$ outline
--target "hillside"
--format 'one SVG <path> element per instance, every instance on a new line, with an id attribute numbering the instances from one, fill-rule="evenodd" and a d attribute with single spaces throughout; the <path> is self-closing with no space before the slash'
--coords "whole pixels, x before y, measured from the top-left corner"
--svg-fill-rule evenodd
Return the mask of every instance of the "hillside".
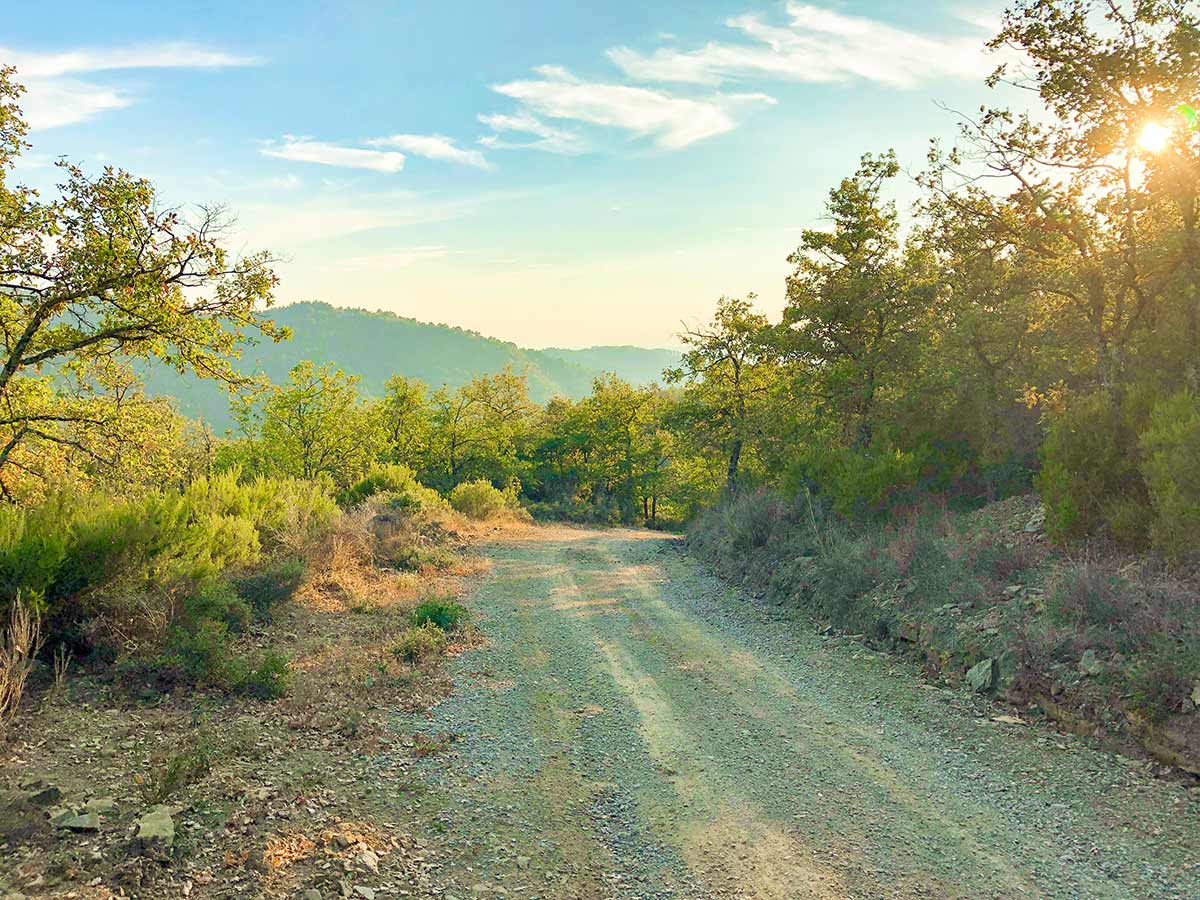
<path id="1" fill-rule="evenodd" d="M 669 350 L 628 347 L 598 347 L 581 350 L 531 350 L 463 329 L 420 322 L 388 313 L 335 307 L 322 303 L 300 303 L 273 310 L 273 319 L 293 330 L 292 340 L 278 344 L 263 342 L 246 350 L 239 365 L 243 372 L 261 372 L 277 382 L 286 378 L 290 369 L 302 359 L 336 363 L 340 368 L 361 377 L 363 393 L 378 396 L 386 380 L 396 373 L 421 380 L 432 386 L 458 386 L 479 375 L 498 371 L 507 365 L 527 374 L 531 399 L 541 404 L 555 396 L 578 398 L 589 393 L 593 379 L 604 372 L 613 372 L 637 385 L 657 380 L 665 367 L 678 363 L 679 354 Z M 217 385 L 161 368 L 145 373 L 149 392 L 178 398 L 182 413 L 206 420 L 219 430 L 231 426 L 227 397 Z"/>

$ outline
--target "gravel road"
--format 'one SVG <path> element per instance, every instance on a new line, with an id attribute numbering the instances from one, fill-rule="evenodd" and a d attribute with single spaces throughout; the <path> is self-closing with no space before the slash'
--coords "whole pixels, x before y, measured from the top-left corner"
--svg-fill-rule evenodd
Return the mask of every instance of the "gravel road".
<path id="1" fill-rule="evenodd" d="M 745 600 L 686 556 L 678 540 L 653 532 L 546 527 L 487 546 L 494 568 L 468 602 L 489 642 L 453 661 L 457 690 L 426 719 L 397 718 L 401 730 L 458 735 L 450 750 L 421 760 L 406 805 L 437 847 L 451 885 L 448 897 L 592 898 L 1200 898 L 1200 795 L 1150 775 L 1145 766 L 1042 727 L 993 721 L 1003 711 L 977 698 L 928 686 L 902 661 L 870 651 L 849 638 L 819 636 L 812 625 Z"/>

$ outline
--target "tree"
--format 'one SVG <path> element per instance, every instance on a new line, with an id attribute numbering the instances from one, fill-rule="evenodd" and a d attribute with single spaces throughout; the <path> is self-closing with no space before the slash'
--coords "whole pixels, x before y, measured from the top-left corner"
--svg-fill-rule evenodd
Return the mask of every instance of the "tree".
<path id="1" fill-rule="evenodd" d="M 424 467 L 429 452 L 432 424 L 432 414 L 425 383 L 396 374 L 385 383 L 385 396 L 376 403 L 373 410 L 383 434 L 384 454 L 388 461 L 404 465 L 416 472 Z"/>
<path id="2" fill-rule="evenodd" d="M 529 400 L 525 376 L 515 374 L 507 366 L 501 373 L 477 378 L 454 391 L 442 387 L 431 397 L 433 432 L 429 463 L 430 477 L 446 491 L 463 481 L 484 478 L 504 486 L 521 475 L 520 452 L 523 448 L 536 410 Z"/>
<path id="3" fill-rule="evenodd" d="M 1193 4 L 1178 0 L 1017 0 L 991 46 L 1016 50 L 1021 61 L 1000 66 L 989 83 L 1007 82 L 1038 94 L 1050 115 L 1036 117 L 996 107 L 962 123 L 962 144 L 948 153 L 934 152 L 926 186 L 965 216 L 980 215 L 979 182 L 987 176 L 989 193 L 1007 192 L 1009 214 L 998 220 L 1023 256 L 1032 287 L 1047 299 L 1046 308 L 1060 331 L 1074 338 L 1082 353 L 1080 375 L 1118 396 L 1134 375 L 1129 364 L 1145 356 L 1147 336 L 1154 335 L 1152 353 L 1160 359 L 1194 360 L 1200 351 L 1200 251 L 1196 223 L 1200 167 L 1200 137 L 1179 112 L 1193 102 L 1200 71 L 1200 20 Z"/>
<path id="4" fill-rule="evenodd" d="M 104 465 L 112 462 L 114 444 L 129 444 L 137 435 L 126 432 L 129 411 L 142 401 L 129 368 L 120 363 L 134 358 L 151 359 L 236 387 L 248 382 L 230 364 L 241 344 L 256 332 L 277 339 L 286 336 L 259 312 L 270 303 L 275 280 L 266 253 L 233 258 L 221 244 L 226 223 L 221 210 L 201 208 L 194 217 L 160 206 L 151 183 L 110 167 L 93 179 L 73 164 L 60 163 L 65 179 L 57 199 L 43 203 L 32 190 L 8 187 L 6 174 L 23 147 L 24 125 L 16 103 L 20 92 L 8 68 L 0 70 L 0 340 L 4 346 L 0 371 L 0 486 L 7 495 L 16 476 L 46 477 L 41 459 L 56 458 L 55 447 Z"/>
<path id="5" fill-rule="evenodd" d="M 318 366 L 310 361 L 303 361 L 292 369 L 285 384 L 271 387 L 260 407 L 250 400 L 240 410 L 244 431 L 258 438 L 254 451 L 258 456 L 258 467 L 277 474 L 310 479 L 327 476 L 342 490 L 366 473 L 381 449 L 383 435 L 357 391 L 358 378 L 347 375 L 329 364 Z"/>
<path id="6" fill-rule="evenodd" d="M 783 316 L 786 353 L 803 367 L 806 392 L 830 408 L 836 418 L 846 424 L 849 444 L 863 450 L 871 445 L 880 394 L 907 366 L 920 335 L 920 324 L 930 298 L 929 259 L 917 243 L 901 248 L 895 205 L 882 199 L 883 187 L 900 171 L 891 151 L 878 157 L 864 156 L 856 173 L 830 192 L 826 209 L 834 225 L 829 231 L 805 230 L 799 247 L 787 260 L 796 267 L 787 280 L 787 303 Z"/>
<path id="7" fill-rule="evenodd" d="M 762 434 L 762 414 L 773 379 L 777 374 L 778 354 L 769 334 L 769 323 L 766 317 L 753 311 L 754 294 L 744 299 L 721 297 L 713 321 L 706 326 L 686 330 L 681 337 L 687 347 L 680 366 L 663 373 L 670 383 L 686 382 L 686 389 L 676 414 L 677 422 L 710 435 L 712 442 L 721 447 L 726 460 L 726 489 L 737 490 L 745 447 Z"/>

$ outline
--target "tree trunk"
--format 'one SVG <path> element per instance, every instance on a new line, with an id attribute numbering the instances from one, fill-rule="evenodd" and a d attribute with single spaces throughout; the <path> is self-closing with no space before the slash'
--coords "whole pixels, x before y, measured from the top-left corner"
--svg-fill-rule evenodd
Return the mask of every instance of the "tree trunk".
<path id="1" fill-rule="evenodd" d="M 731 450 L 727 475 L 727 490 L 731 493 L 736 492 L 740 459 L 743 446 L 743 441 L 740 437 L 734 440 Z"/>

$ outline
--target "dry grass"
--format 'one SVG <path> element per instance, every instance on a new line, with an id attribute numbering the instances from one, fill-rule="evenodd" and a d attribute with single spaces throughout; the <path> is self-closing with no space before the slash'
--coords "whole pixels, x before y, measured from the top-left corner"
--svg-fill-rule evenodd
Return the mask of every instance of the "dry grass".
<path id="1" fill-rule="evenodd" d="M 457 597 L 486 566 L 475 557 L 444 555 L 445 564 L 404 571 L 388 564 L 405 535 L 419 535 L 427 549 L 462 549 L 482 530 L 458 527 L 452 516 L 431 517 L 421 522 L 381 521 L 379 505 L 366 504 L 323 539 L 302 548 L 309 569 L 293 599 L 274 608 L 269 631 L 243 635 L 237 651 L 272 651 L 289 656 L 294 686 L 288 696 L 269 702 L 189 694 L 159 698 L 150 706 L 129 706 L 129 695 L 86 677 L 75 677 L 70 693 L 50 691 L 22 722 L 22 731 L 0 749 L 0 791 L 37 778 L 61 788 L 66 803 L 112 795 L 117 804 L 87 844 L 97 851 L 80 862 L 81 837 L 49 828 L 42 817 L 26 839 L 0 833 L 6 859 L 0 867 L 0 895 L 11 888 L 31 897 L 137 895 L 144 898 L 254 896 L 292 898 L 311 885 L 334 897 L 341 877 L 411 897 L 437 894 L 426 856 L 393 820 L 396 796 L 410 783 L 414 752 L 429 750 L 427 739 L 397 732 L 390 721 L 397 710 L 422 711 L 448 693 L 452 685 L 437 657 L 410 668 L 390 652 L 416 604 L 427 598 Z M 169 859 L 151 863 L 128 854 L 130 824 L 146 807 L 147 783 L 179 771 L 187 777 L 172 777 L 170 803 L 176 810 L 177 847 Z M 364 846 L 379 856 L 379 875 L 353 868 Z M 204 735 L 203 765 L 186 766 L 197 734 Z M 451 654 L 479 638 L 468 630 L 452 636 Z"/>
<path id="2" fill-rule="evenodd" d="M 9 611 L 9 621 L 3 635 L 3 643 L 0 647 L 0 739 L 2 739 L 15 718 L 25 692 L 25 686 L 41 643 L 41 625 L 40 618 L 32 606 L 23 600 L 18 593 Z"/>

